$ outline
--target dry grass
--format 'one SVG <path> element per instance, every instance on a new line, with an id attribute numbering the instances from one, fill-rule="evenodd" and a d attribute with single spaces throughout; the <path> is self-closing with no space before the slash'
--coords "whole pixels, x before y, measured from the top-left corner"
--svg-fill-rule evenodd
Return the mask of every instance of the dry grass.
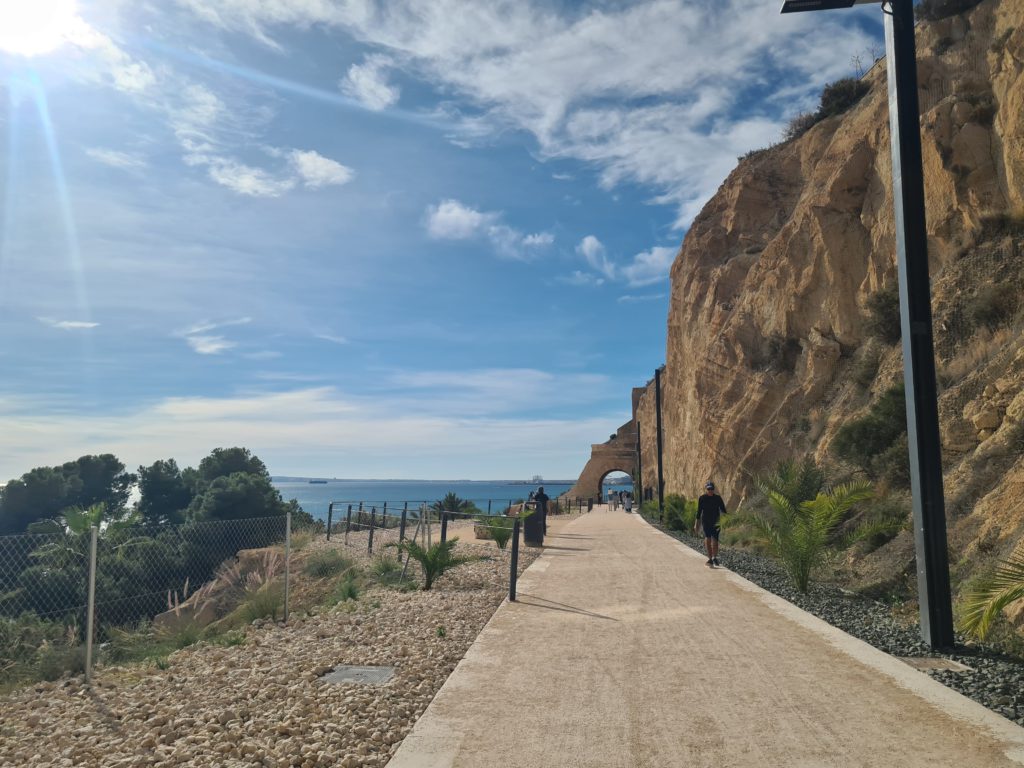
<path id="1" fill-rule="evenodd" d="M 966 378 L 969 374 L 982 368 L 1009 345 L 1014 343 L 1019 344 L 1024 330 L 1024 318 L 1018 318 L 1016 323 L 993 330 L 983 328 L 967 343 L 962 348 L 958 354 L 941 366 L 940 379 L 950 385 L 958 383 Z"/>

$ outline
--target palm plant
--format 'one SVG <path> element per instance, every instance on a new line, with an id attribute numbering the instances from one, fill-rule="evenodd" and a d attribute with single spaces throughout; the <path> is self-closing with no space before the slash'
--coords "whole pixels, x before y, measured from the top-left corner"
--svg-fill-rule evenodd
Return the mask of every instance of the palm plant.
<path id="1" fill-rule="evenodd" d="M 453 553 L 458 537 L 454 537 L 445 541 L 438 542 L 428 547 L 424 547 L 413 540 L 407 538 L 396 545 L 399 551 L 405 553 L 420 564 L 424 578 L 423 591 L 429 591 L 432 587 L 434 581 L 450 569 L 476 559 L 470 556 L 460 556 Z"/>
<path id="2" fill-rule="evenodd" d="M 751 523 L 763 537 L 773 555 L 779 559 L 798 590 L 807 592 L 812 573 L 823 561 L 830 547 L 833 536 L 846 514 L 855 504 L 872 497 L 872 486 L 866 482 L 854 482 L 823 492 L 819 492 L 814 499 L 795 502 L 785 493 L 762 484 L 761 489 L 766 495 L 775 514 L 773 519 L 759 513 L 751 516 Z"/>
<path id="3" fill-rule="evenodd" d="M 968 594 L 963 602 L 962 611 L 958 625 L 961 630 L 982 640 L 985 639 L 1002 610 L 1012 603 L 1024 598 L 1024 550 L 1020 550 L 999 565 L 992 575 L 978 583 Z"/>
<path id="4" fill-rule="evenodd" d="M 795 506 L 804 501 L 813 500 L 823 489 L 825 482 L 824 472 L 816 465 L 811 457 L 807 456 L 802 461 L 786 460 L 779 463 L 771 470 L 758 476 L 757 483 L 760 489 L 768 496 L 768 491 L 775 491 L 784 496 Z"/>
<path id="5" fill-rule="evenodd" d="M 470 513 L 475 509 L 475 505 L 471 501 L 462 499 L 454 492 L 450 492 L 430 506 L 433 511 L 440 512 Z"/>
<path id="6" fill-rule="evenodd" d="M 62 538 L 45 544 L 34 551 L 31 555 L 54 567 L 65 567 L 77 561 L 85 561 L 88 556 L 90 531 L 95 526 L 102 536 L 106 536 L 129 527 L 136 522 L 134 518 L 115 520 L 107 520 L 107 506 L 103 502 L 94 504 L 85 510 L 78 507 L 70 507 L 64 510 L 59 518 L 34 523 L 30 528 L 31 533 L 63 534 Z M 117 550 L 135 541 L 130 540 L 119 544 Z"/>

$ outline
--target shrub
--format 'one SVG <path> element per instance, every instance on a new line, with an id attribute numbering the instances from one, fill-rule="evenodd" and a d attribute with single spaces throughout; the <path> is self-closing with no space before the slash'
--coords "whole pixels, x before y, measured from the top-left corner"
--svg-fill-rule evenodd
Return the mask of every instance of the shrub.
<path id="1" fill-rule="evenodd" d="M 870 89 L 870 84 L 866 81 L 853 78 L 844 78 L 825 85 L 822 93 L 819 110 L 820 119 L 840 114 L 846 111 L 860 100 Z"/>
<path id="2" fill-rule="evenodd" d="M 872 459 L 870 465 L 870 474 L 894 487 L 901 488 L 910 488 L 909 444 L 906 432 L 898 436 L 891 445 Z"/>
<path id="3" fill-rule="evenodd" d="M 838 456 L 862 469 L 871 477 L 876 477 L 880 467 L 874 463 L 876 458 L 887 451 L 906 431 L 906 418 L 904 386 L 899 384 L 886 391 L 871 407 L 867 415 L 847 422 L 840 427 L 832 446 Z"/>
<path id="4" fill-rule="evenodd" d="M 29 612 L 16 618 L 0 617 L 0 689 L 26 682 L 56 679 L 66 673 L 76 673 L 84 670 L 84 655 L 78 639 L 79 633 L 78 627 L 58 622 L 42 620 Z"/>
<path id="5" fill-rule="evenodd" d="M 1012 285 L 1004 283 L 989 283 L 978 287 L 973 297 L 966 302 L 964 309 L 965 319 L 974 327 L 982 327 L 991 331 L 1006 323 L 1015 313 L 1018 307 L 1018 290 Z"/>
<path id="6" fill-rule="evenodd" d="M 763 514 L 752 515 L 751 521 L 765 540 L 771 553 L 778 558 L 797 590 L 807 592 L 813 571 L 824 561 L 833 535 L 847 513 L 855 504 L 872 496 L 871 486 L 866 483 L 851 483 L 817 495 L 815 499 L 795 505 L 784 495 L 768 487 L 763 487 L 762 491 L 767 497 L 774 513 L 773 518 Z"/>
<path id="7" fill-rule="evenodd" d="M 483 515 L 478 517 L 476 521 L 478 525 L 485 527 L 493 540 L 500 549 L 504 550 L 511 539 L 514 531 L 515 518 L 504 516 L 491 516 Z"/>
<path id="8" fill-rule="evenodd" d="M 454 555 L 454 549 L 459 537 L 455 537 L 445 541 L 436 543 L 426 548 L 409 539 L 400 542 L 397 546 L 400 551 L 405 553 L 420 564 L 424 579 L 423 591 L 429 591 L 432 587 L 434 581 L 450 569 L 476 559 L 472 557 Z"/>
<path id="9" fill-rule="evenodd" d="M 284 600 L 283 585 L 277 582 L 273 582 L 264 585 L 258 589 L 250 592 L 238 610 L 240 617 L 248 623 L 258 619 L 270 618 L 276 621 L 278 614 L 282 609 Z"/>
<path id="10" fill-rule="evenodd" d="M 868 344 L 861 349 L 852 366 L 851 375 L 856 384 L 863 389 L 869 389 L 875 380 L 881 361 L 882 351 L 877 346 Z"/>
<path id="11" fill-rule="evenodd" d="M 334 602 L 339 603 L 358 599 L 358 587 L 357 578 L 354 572 L 350 571 L 346 576 L 339 581 L 334 591 Z"/>
<path id="12" fill-rule="evenodd" d="M 334 576 L 352 566 L 352 560 L 336 550 L 322 550 L 313 553 L 308 557 L 303 567 L 304 574 L 314 578 L 324 578 Z"/>
<path id="13" fill-rule="evenodd" d="M 370 567 L 370 571 L 378 582 L 385 584 L 392 584 L 396 582 L 401 578 L 402 570 L 402 565 L 396 558 L 383 554 L 376 557 Z"/>
<path id="14" fill-rule="evenodd" d="M 868 316 L 865 327 L 868 334 L 888 344 L 895 344 L 901 340 L 901 329 L 899 295 L 898 285 L 894 284 L 870 295 L 867 300 L 866 305 Z"/>
<path id="15" fill-rule="evenodd" d="M 816 111 L 812 113 L 801 113 L 793 117 L 788 124 L 783 134 L 784 142 L 798 138 L 804 134 L 822 119 Z"/>

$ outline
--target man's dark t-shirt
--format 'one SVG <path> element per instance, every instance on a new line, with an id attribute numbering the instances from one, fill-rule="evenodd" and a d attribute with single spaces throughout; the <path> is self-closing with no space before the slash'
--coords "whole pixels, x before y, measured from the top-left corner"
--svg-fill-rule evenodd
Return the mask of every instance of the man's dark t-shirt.
<path id="1" fill-rule="evenodd" d="M 698 498 L 697 519 L 700 520 L 705 531 L 717 528 L 719 524 L 720 515 L 727 512 L 723 501 L 720 495 L 716 494 L 703 494 Z"/>
<path id="2" fill-rule="evenodd" d="M 542 514 L 546 514 L 547 510 L 547 503 L 549 500 L 549 496 L 542 492 L 535 494 L 534 499 L 537 505 L 537 511 Z"/>

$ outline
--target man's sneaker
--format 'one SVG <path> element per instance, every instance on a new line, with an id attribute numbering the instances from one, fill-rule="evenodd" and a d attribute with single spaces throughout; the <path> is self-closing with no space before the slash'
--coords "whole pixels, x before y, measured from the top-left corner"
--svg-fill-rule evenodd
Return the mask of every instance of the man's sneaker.
<path id="1" fill-rule="evenodd" d="M 716 556 L 715 558 L 713 558 L 712 562 L 714 566 L 718 566 L 720 563 L 719 564 L 719 560 Z"/>
<path id="2" fill-rule="evenodd" d="M 711 566 L 715 565 L 713 559 L 709 558 L 706 563 L 706 565 Z"/>

